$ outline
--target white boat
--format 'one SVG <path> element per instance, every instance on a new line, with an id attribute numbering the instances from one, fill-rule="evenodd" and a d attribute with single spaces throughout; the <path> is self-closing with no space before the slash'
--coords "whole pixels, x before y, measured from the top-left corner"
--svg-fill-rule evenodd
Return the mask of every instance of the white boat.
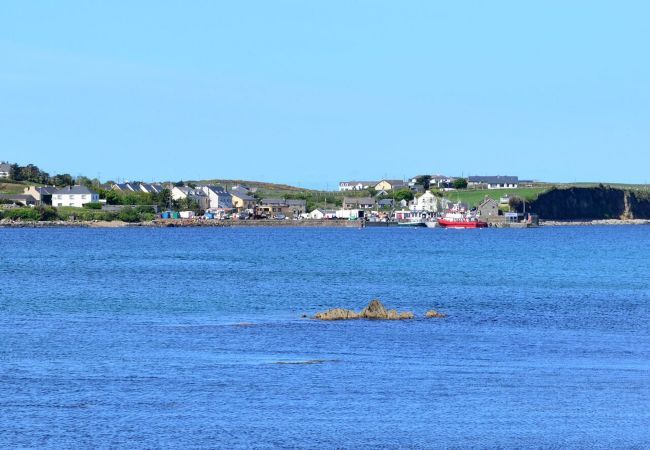
<path id="1" fill-rule="evenodd" d="M 409 227 L 422 227 L 426 226 L 426 221 L 425 223 L 423 219 L 417 218 L 416 220 L 415 218 L 410 220 L 399 222 L 398 221 L 398 226 Z"/>
<path id="2" fill-rule="evenodd" d="M 396 213 L 396 218 L 399 226 L 410 227 L 425 227 L 425 218 L 422 213 L 418 212 L 408 211 L 400 211 Z"/>

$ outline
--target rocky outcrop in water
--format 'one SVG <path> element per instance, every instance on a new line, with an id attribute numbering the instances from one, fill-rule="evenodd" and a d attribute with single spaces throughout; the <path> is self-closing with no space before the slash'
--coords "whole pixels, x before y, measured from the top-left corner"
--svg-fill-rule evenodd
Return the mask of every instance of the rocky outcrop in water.
<path id="1" fill-rule="evenodd" d="M 315 314 L 314 318 L 321 320 L 341 320 L 358 319 L 359 315 L 355 312 L 348 309 L 336 308 L 324 312 L 320 312 Z"/>
<path id="2" fill-rule="evenodd" d="M 442 318 L 447 317 L 447 315 L 443 313 L 441 313 L 437 311 L 432 309 L 433 310 L 430 310 L 425 313 L 425 317 L 430 318 Z"/>
<path id="3" fill-rule="evenodd" d="M 382 320 L 397 320 L 412 319 L 414 318 L 414 314 L 410 312 L 397 312 L 395 309 L 387 310 L 379 300 L 375 299 L 369 303 L 369 305 L 358 313 L 352 310 L 347 309 L 337 308 L 315 314 L 314 318 L 320 320 L 344 320 L 359 319 Z"/>

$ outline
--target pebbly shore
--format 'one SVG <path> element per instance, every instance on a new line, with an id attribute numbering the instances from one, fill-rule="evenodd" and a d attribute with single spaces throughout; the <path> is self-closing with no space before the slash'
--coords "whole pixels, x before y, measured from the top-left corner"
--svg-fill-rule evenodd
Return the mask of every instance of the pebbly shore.
<path id="1" fill-rule="evenodd" d="M 362 223 L 357 221 L 337 220 L 304 220 L 300 221 L 278 220 L 211 220 L 189 219 L 158 219 L 150 222 L 129 223 L 120 221 L 45 221 L 41 222 L 33 221 L 20 221 L 0 220 L 0 228 L 61 228 L 66 227 L 89 228 L 120 228 L 131 227 L 168 228 L 209 227 L 215 228 L 230 227 L 279 227 L 286 228 L 290 227 L 353 228 L 362 228 Z"/>

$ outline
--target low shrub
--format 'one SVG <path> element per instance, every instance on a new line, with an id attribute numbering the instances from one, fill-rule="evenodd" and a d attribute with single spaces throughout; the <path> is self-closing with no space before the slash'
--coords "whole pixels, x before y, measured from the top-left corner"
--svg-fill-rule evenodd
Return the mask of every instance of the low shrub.
<path id="1" fill-rule="evenodd" d="M 128 208 L 124 208 L 118 213 L 117 218 L 122 221 L 131 223 L 140 221 L 140 215 L 135 209 L 131 207 L 126 207 Z"/>
<path id="2" fill-rule="evenodd" d="M 2 213 L 0 217 L 12 220 L 37 221 L 50 221 L 58 219 L 57 213 L 55 209 L 51 207 L 46 207 L 40 206 L 33 208 L 25 207 L 7 210 Z"/>

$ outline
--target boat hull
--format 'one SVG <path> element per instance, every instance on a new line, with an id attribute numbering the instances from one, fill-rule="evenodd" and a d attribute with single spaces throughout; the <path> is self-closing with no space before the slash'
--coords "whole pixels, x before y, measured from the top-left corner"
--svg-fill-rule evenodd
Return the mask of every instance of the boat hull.
<path id="1" fill-rule="evenodd" d="M 424 222 L 398 222 L 398 226 L 403 227 L 422 227 L 426 226 Z"/>
<path id="2" fill-rule="evenodd" d="M 449 221 L 442 218 L 438 220 L 439 225 L 444 228 L 459 228 L 468 229 L 483 228 L 487 228 L 488 226 L 487 222 L 473 221 Z"/>

